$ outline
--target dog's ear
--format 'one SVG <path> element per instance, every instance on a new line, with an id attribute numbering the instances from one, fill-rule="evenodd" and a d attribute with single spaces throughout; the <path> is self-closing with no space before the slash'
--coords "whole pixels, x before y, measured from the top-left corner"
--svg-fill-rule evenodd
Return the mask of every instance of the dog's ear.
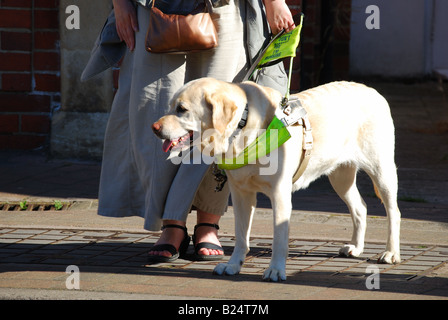
<path id="1" fill-rule="evenodd" d="M 231 99 L 224 93 L 220 92 L 218 92 L 211 94 L 206 94 L 205 99 L 208 106 L 212 112 L 212 121 L 214 129 L 220 134 L 224 136 L 227 128 L 232 128 L 235 121 L 235 116 L 237 112 L 238 108 L 236 102 Z"/>

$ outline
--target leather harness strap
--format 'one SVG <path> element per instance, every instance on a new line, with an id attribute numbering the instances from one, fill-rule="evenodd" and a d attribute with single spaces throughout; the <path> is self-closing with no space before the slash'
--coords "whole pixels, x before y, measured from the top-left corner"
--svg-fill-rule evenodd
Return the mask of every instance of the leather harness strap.
<path id="1" fill-rule="evenodd" d="M 298 169 L 293 177 L 293 184 L 301 177 L 305 170 L 308 164 L 311 157 L 311 152 L 313 145 L 313 138 L 311 132 L 311 125 L 307 116 L 305 115 L 301 120 L 301 125 L 299 122 L 299 125 L 303 126 L 303 133 L 302 154 L 300 164 Z"/>
<path id="2" fill-rule="evenodd" d="M 311 156 L 311 151 L 313 147 L 313 142 L 312 129 L 305 109 L 302 105 L 299 99 L 295 97 L 289 97 L 291 98 L 282 102 L 282 107 L 277 110 L 276 115 L 284 124 L 286 127 L 294 125 L 303 126 L 303 133 L 302 154 L 300 164 L 293 178 L 293 183 L 297 181 L 303 173 L 307 166 Z"/>

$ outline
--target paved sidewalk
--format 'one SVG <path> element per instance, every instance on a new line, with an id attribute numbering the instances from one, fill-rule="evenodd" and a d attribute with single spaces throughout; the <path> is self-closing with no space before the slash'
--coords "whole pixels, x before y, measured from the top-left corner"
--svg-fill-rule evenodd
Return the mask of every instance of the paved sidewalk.
<path id="1" fill-rule="evenodd" d="M 248 299 L 280 300 L 303 299 L 448 299 L 448 104 L 435 83 L 423 83 L 410 85 L 379 83 L 374 84 L 389 100 L 396 125 L 400 207 L 403 217 L 401 237 L 402 263 L 394 266 L 376 264 L 377 255 L 384 249 L 387 230 L 384 210 L 379 200 L 374 197 L 371 185 L 366 176 L 360 172 L 358 184 L 369 209 L 365 253 L 358 259 L 349 259 L 337 256 L 339 247 L 351 238 L 351 220 L 343 203 L 332 191 L 327 179 L 320 179 L 308 189 L 294 194 L 292 220 L 290 234 L 290 251 L 287 264 L 287 281 L 283 283 L 261 282 L 262 273 L 269 263 L 272 238 L 272 216 L 269 204 L 265 197 L 260 196 L 251 239 L 252 248 L 240 274 L 234 277 L 221 277 L 211 274 L 216 263 L 191 261 L 188 257 L 169 264 L 148 265 L 144 257 L 148 249 L 157 239 L 158 233 L 142 231 L 142 218 L 107 218 L 96 215 L 97 197 L 100 162 L 48 159 L 42 153 L 0 152 L 0 299 Z M 221 221 L 220 239 L 228 259 L 234 246 L 233 213 L 231 208 Z M 68 290 L 66 281 L 72 279 L 66 270 L 72 264 L 80 269 L 80 290 Z M 188 222 L 188 229 L 193 231 L 194 212 Z M 379 284 L 379 289 L 369 289 L 367 284 Z M 375 271 L 379 271 L 379 283 L 375 277 Z"/>
<path id="2" fill-rule="evenodd" d="M 261 225 L 268 224 L 271 217 L 262 217 L 256 222 L 256 229 L 251 241 L 252 247 L 239 276 L 223 277 L 211 275 L 216 262 L 195 262 L 188 257 L 168 264 L 147 264 L 145 255 L 148 249 L 157 239 L 157 233 L 131 231 L 108 228 L 101 230 L 82 228 L 8 227 L 0 229 L 0 254 L 2 262 L 0 266 L 0 298 L 83 298 L 76 291 L 67 289 L 66 282 L 69 276 L 66 272 L 68 266 L 75 265 L 80 269 L 80 289 L 93 299 L 116 298 L 186 299 L 265 299 L 269 300 L 310 299 L 448 299 L 448 243 L 440 244 L 402 244 L 403 263 L 394 266 L 377 264 L 378 255 L 384 248 L 384 242 L 367 240 L 365 252 L 358 260 L 338 257 L 338 249 L 345 242 L 324 237 L 319 234 L 320 227 L 346 231 L 336 236 L 349 238 L 348 226 L 341 225 L 342 221 L 349 222 L 345 217 L 339 217 L 341 221 L 313 223 L 306 221 L 301 226 L 313 229 L 316 235 L 298 238 L 295 231 L 290 240 L 290 250 L 287 266 L 287 282 L 280 284 L 263 282 L 260 277 L 270 260 L 272 237 L 260 234 Z M 220 238 L 228 258 L 233 249 L 234 239 L 230 230 L 232 218 L 222 220 L 223 229 Z M 379 272 L 379 290 L 370 290 L 365 286 L 375 269 Z M 85 211 L 77 213 L 88 219 L 94 212 Z M 437 230 L 442 237 L 447 233 L 447 228 Z M 407 222 L 404 227 L 410 227 L 412 223 Z M 189 255 L 193 254 L 190 246 Z"/>

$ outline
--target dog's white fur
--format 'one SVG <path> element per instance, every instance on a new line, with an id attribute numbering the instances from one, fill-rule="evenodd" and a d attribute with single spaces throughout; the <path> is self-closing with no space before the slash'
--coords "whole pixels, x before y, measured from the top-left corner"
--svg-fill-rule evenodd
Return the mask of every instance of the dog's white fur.
<path id="1" fill-rule="evenodd" d="M 271 263 L 262 278 L 273 281 L 286 280 L 285 267 L 288 250 L 288 236 L 290 216 L 292 211 L 291 192 L 305 188 L 322 175 L 327 175 L 335 191 L 347 205 L 352 216 L 354 230 L 351 242 L 340 249 L 341 255 L 357 257 L 363 252 L 366 223 L 367 208 L 356 187 L 356 174 L 359 169 L 363 170 L 370 176 L 384 204 L 388 217 L 388 238 L 385 252 L 381 254 L 379 261 L 385 263 L 400 263 L 399 235 L 400 231 L 400 213 L 397 203 L 397 175 L 394 160 L 394 127 L 387 101 L 374 89 L 353 82 L 334 82 L 297 94 L 311 121 L 314 142 L 311 158 L 302 176 L 292 185 L 292 178 L 299 165 L 302 153 L 303 130 L 300 126 L 290 126 L 291 138 L 278 149 L 278 171 L 272 175 L 259 175 L 261 164 L 251 164 L 239 169 L 227 171 L 235 215 L 236 244 L 232 256 L 228 262 L 216 266 L 214 273 L 231 275 L 239 273 L 249 248 L 249 236 L 252 218 L 256 207 L 256 192 L 262 192 L 270 198 L 274 213 L 274 237 Z M 243 131 L 267 128 L 281 99 L 281 94 L 271 89 L 248 82 L 235 84 L 204 78 L 186 84 L 173 98 L 170 113 L 158 120 L 156 134 L 163 139 L 174 139 L 184 135 L 191 130 L 199 130 L 199 121 L 202 130 L 214 129 L 215 134 L 202 140 L 202 149 L 213 143 L 215 155 L 229 150 L 229 137 L 236 129 L 245 105 L 249 106 L 248 121 Z M 230 146 L 236 155 L 241 151 L 240 134 Z"/>

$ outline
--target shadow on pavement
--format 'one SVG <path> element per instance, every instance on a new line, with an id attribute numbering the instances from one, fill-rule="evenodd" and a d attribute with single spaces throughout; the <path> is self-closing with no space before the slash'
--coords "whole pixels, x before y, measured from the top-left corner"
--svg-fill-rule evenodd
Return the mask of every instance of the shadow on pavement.
<path id="1" fill-rule="evenodd" d="M 270 239 L 254 244 L 240 274 L 236 276 L 213 276 L 212 271 L 217 262 L 195 262 L 188 258 L 180 259 L 172 263 L 149 265 L 146 261 L 146 255 L 148 250 L 158 237 L 146 234 L 122 234 L 122 239 L 128 238 L 134 241 L 120 241 L 120 235 L 109 235 L 105 232 L 97 232 L 95 236 L 91 231 L 66 231 L 66 235 L 77 237 L 83 241 L 58 240 L 57 244 L 25 243 L 40 240 L 36 237 L 15 243 L 0 242 L 1 261 L 0 266 L 0 281 L 4 285 L 11 281 L 15 287 L 34 288 L 64 289 L 67 277 L 66 268 L 71 265 L 78 266 L 83 284 L 92 290 L 103 288 L 116 291 L 127 290 L 151 290 L 162 295 L 171 293 L 163 290 L 189 289 L 192 295 L 198 295 L 205 290 L 212 296 L 237 299 L 244 298 L 244 294 L 251 299 L 287 299 L 290 293 L 289 299 L 296 299 L 308 295 L 315 299 L 348 299 L 367 292 L 366 282 L 372 274 L 367 271 L 366 267 L 378 268 L 381 294 L 412 294 L 448 297 L 448 279 L 432 275 L 427 277 L 435 268 L 447 262 L 448 248 L 443 247 L 421 248 L 404 246 L 403 250 L 405 258 L 401 265 L 379 265 L 375 260 L 383 245 L 365 244 L 367 253 L 355 260 L 338 256 L 337 251 L 341 243 L 297 240 L 296 245 L 291 247 L 286 269 L 288 280 L 280 286 L 274 285 L 261 281 L 262 272 L 269 264 L 271 252 L 270 247 Z M 224 246 L 227 261 L 233 249 L 232 238 Z M 323 292 L 317 293 L 316 288 L 327 289 Z M 306 286 L 308 290 L 299 290 L 299 286 Z M 338 290 L 351 290 L 349 294 Z M 423 255 L 425 260 L 418 260 Z"/>

